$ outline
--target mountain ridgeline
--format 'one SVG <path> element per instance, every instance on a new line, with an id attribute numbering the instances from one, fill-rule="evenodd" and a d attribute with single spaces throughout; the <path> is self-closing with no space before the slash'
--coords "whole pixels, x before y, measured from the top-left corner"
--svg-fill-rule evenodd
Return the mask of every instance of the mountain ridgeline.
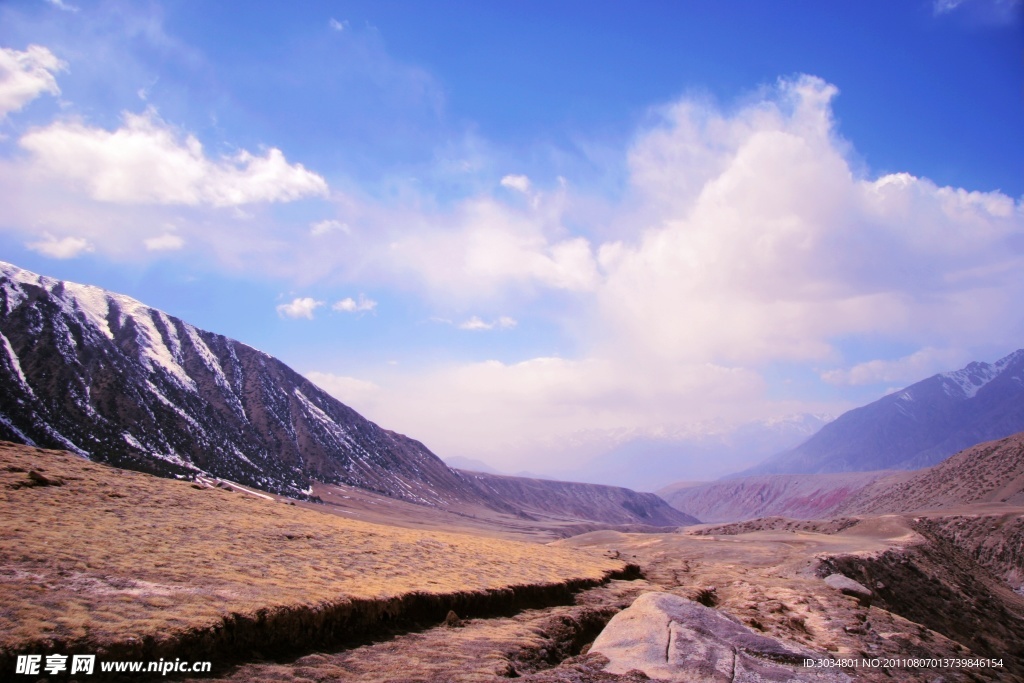
<path id="1" fill-rule="evenodd" d="M 846 412 L 798 446 L 774 456 L 742 474 L 807 474 L 888 470 L 911 470 L 931 466 L 959 451 L 978 443 L 1006 437 L 1024 429 L 1024 349 L 1020 349 L 993 363 L 974 362 L 959 370 L 935 375 L 865 406 Z"/>
<path id="2" fill-rule="evenodd" d="M 472 478 L 448 467 L 421 443 L 370 422 L 273 357 L 237 341 L 198 328 L 126 296 L 93 287 L 52 279 L 0 262 L 0 439 L 38 446 L 72 451 L 100 462 L 166 476 L 207 474 L 297 499 L 311 496 L 313 482 L 351 486 L 400 500 L 442 508 L 468 504 L 514 514 L 519 507 L 483 488 Z M 593 486 L 589 496 L 621 498 L 616 523 L 686 524 L 690 520 L 653 495 Z M 575 501 L 563 501 L 563 509 L 573 510 Z"/>
<path id="3" fill-rule="evenodd" d="M 112 464 L 167 475 L 198 470 L 284 495 L 301 496 L 309 492 L 312 479 L 354 486 L 417 502 L 444 502 L 447 494 L 479 499 L 478 495 L 419 442 L 383 429 L 365 419 L 274 358 L 237 341 L 199 329 L 130 298 L 95 288 L 43 277 L 4 264 L 0 268 L 0 370 L 5 388 L 0 398 L 0 438 L 69 450 Z"/>

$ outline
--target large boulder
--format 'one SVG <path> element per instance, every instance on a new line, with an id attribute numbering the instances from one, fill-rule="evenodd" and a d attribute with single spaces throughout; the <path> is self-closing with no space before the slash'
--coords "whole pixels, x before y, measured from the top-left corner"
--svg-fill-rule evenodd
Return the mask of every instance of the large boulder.
<path id="1" fill-rule="evenodd" d="M 669 593 L 650 592 L 639 596 L 630 607 L 615 615 L 592 645 L 590 652 L 604 655 L 609 661 L 604 670 L 618 675 L 637 669 L 654 679 L 675 682 L 710 682 L 737 683 L 771 681 L 802 681 L 831 682 L 850 681 L 849 677 L 839 671 L 805 668 L 804 659 L 821 659 L 822 655 L 755 632 L 714 609 Z"/>
<path id="2" fill-rule="evenodd" d="M 842 574 L 834 573 L 824 578 L 824 582 L 831 587 L 842 592 L 845 595 L 856 598 L 859 602 L 861 606 L 869 607 L 871 603 L 873 595 L 872 591 L 858 582 Z"/>

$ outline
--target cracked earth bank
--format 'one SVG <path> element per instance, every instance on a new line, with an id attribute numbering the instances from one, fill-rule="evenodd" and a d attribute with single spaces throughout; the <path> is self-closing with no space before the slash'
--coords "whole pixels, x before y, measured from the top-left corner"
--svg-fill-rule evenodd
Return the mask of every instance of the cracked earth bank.
<path id="1" fill-rule="evenodd" d="M 551 545 L 598 549 L 640 566 L 646 578 L 630 581 L 618 580 L 577 594 L 574 605 L 524 611 L 512 617 L 477 619 L 402 635 L 348 650 L 312 654 L 286 662 L 253 662 L 237 667 L 220 678 L 233 681 L 329 681 L 383 683 L 493 682 L 515 678 L 533 683 L 578 683 L 657 680 L 700 681 L 789 680 L 821 680 L 953 682 L 966 681 L 1024 681 L 1024 597 L 1012 591 L 1004 579 L 974 561 L 970 555 L 934 533 L 937 523 L 930 519 L 893 515 L 851 519 L 841 524 L 769 520 L 737 526 L 701 527 L 673 534 L 630 534 L 599 530 Z M 695 668 L 684 669 L 663 680 L 657 670 L 621 672 L 592 643 L 607 621 L 641 595 L 653 592 L 670 593 L 709 607 L 750 634 L 772 638 L 787 649 L 846 664 L 815 671 L 790 658 L 791 675 L 737 668 L 703 675 Z M 824 582 L 824 576 L 839 572 L 871 589 L 872 599 L 848 595 Z M 906 660 L 969 660 L 1001 659 L 1001 666 L 944 665 L 908 666 Z M 741 647 L 732 653 L 737 660 L 743 655 Z"/>

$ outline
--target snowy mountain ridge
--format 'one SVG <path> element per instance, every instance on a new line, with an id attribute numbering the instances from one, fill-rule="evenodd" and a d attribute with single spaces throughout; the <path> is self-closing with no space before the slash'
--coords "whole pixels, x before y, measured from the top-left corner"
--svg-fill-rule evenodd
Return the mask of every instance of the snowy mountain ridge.
<path id="1" fill-rule="evenodd" d="M 759 465 L 740 474 L 857 472 L 896 469 L 916 469 L 936 464 L 952 454 L 981 442 L 1004 438 L 1024 429 L 1024 349 L 1019 349 L 992 363 L 973 362 L 958 370 L 937 374 L 869 404 L 845 413 L 798 446 L 775 455 Z"/>

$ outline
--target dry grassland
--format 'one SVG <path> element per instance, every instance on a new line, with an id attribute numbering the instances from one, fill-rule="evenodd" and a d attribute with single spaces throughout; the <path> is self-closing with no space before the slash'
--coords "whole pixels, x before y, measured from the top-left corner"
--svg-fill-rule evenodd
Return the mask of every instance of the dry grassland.
<path id="1" fill-rule="evenodd" d="M 624 569 L 624 563 L 590 552 L 457 534 L 406 530 L 360 522 L 234 492 L 113 469 L 71 454 L 0 443 L 0 654 L 30 650 L 101 651 L 129 653 L 133 643 L 148 643 L 146 653 L 195 629 L 230 630 L 240 621 L 265 622 L 283 610 L 307 609 L 299 636 L 317 623 L 307 612 L 328 612 L 346 604 L 380 604 L 383 612 L 395 617 L 405 597 L 522 592 L 525 587 L 595 584 Z"/>

